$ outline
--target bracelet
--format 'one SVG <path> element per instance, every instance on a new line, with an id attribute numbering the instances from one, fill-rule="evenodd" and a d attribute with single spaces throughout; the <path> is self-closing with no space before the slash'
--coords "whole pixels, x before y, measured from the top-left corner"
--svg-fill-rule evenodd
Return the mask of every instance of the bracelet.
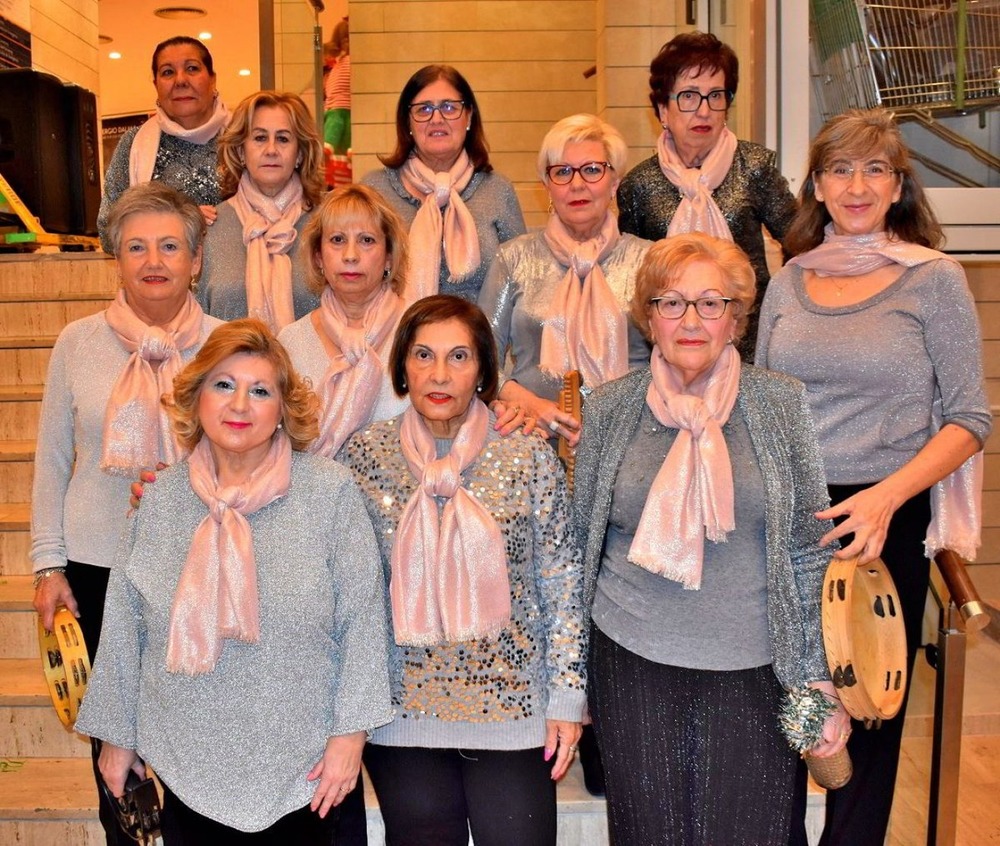
<path id="1" fill-rule="evenodd" d="M 63 567 L 49 567 L 35 572 L 33 582 L 33 588 L 36 590 L 43 581 L 57 574 L 65 574 L 67 568 Z"/>

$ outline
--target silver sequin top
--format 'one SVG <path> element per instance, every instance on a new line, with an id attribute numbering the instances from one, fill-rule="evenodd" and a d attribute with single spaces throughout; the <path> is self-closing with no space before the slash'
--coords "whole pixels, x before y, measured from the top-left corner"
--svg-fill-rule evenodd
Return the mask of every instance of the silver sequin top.
<path id="1" fill-rule="evenodd" d="M 260 608 L 260 639 L 253 644 L 227 640 L 215 669 L 197 677 L 165 671 L 170 613 L 178 580 L 194 531 L 208 511 L 191 489 L 186 462 L 167 469 L 146 490 L 142 506 L 128 524 L 110 577 L 99 650 L 77 726 L 78 730 L 137 752 L 181 800 L 196 812 L 241 831 L 258 831 L 310 802 L 316 785 L 305 777 L 322 755 L 329 736 L 371 729 L 391 719 L 382 596 L 384 588 L 377 546 L 361 497 L 348 472 L 328 459 L 294 452 L 291 488 L 283 497 L 248 516 L 253 536 Z"/>
<path id="2" fill-rule="evenodd" d="M 501 439 L 490 426 L 489 437 L 478 460 L 463 473 L 463 485 L 478 498 L 498 522 L 505 541 L 511 593 L 512 623 L 497 638 L 429 648 L 391 646 L 390 665 L 395 721 L 373 733 L 377 744 L 442 748 L 522 749 L 543 745 L 546 719 L 580 720 L 585 700 L 586 633 L 584 626 L 581 559 L 572 534 L 565 476 L 553 452 L 540 438 L 517 433 Z M 376 423 L 356 434 L 341 453 L 341 460 L 353 470 L 366 499 L 379 542 L 387 580 L 390 556 L 398 521 L 417 484 L 402 455 L 397 419 Z"/>
<path id="3" fill-rule="evenodd" d="M 541 232 L 521 236 L 501 246 L 479 298 L 479 305 L 490 320 L 501 361 L 505 361 L 508 350 L 513 360 L 513 367 L 507 376 L 540 397 L 555 401 L 562 386 L 561 380 L 544 374 L 538 367 L 544 318 L 550 312 L 553 292 L 566 273 L 547 245 Z M 651 242 L 624 233 L 601 264 L 607 283 L 624 313 L 628 315 L 635 284 L 635 275 Z M 629 365 L 632 370 L 648 363 L 650 348 L 639 329 L 628 319 Z"/>
<path id="4" fill-rule="evenodd" d="M 114 385 L 130 357 L 108 324 L 103 311 L 68 324 L 58 337 L 49 362 L 38 430 L 32 494 L 31 555 L 34 570 L 65 566 L 68 560 L 110 568 L 129 506 L 131 478 L 107 474 L 100 469 L 105 411 Z M 222 322 L 206 315 L 203 319 L 200 344 L 182 353 L 183 362 L 188 363 L 214 328 Z"/>
<path id="5" fill-rule="evenodd" d="M 164 132 L 160 136 L 160 141 L 152 176 L 153 181 L 162 181 L 187 195 L 198 205 L 216 206 L 221 200 L 217 169 L 217 137 L 203 145 L 195 144 Z M 131 147 L 138 129 L 134 128 L 122 135 L 106 171 L 102 198 L 97 221 L 103 250 L 111 255 L 112 249 L 106 235 L 106 226 L 112 205 L 129 186 L 129 162 Z"/>
<path id="6" fill-rule="evenodd" d="M 764 485 L 767 615 L 772 666 L 777 677 L 786 689 L 829 677 L 821 631 L 820 600 L 825 571 L 833 550 L 819 546 L 819 539 L 832 528 L 832 522 L 817 520 L 813 515 L 829 505 L 816 436 L 801 383 L 786 376 L 743 365 L 737 402 L 745 422 Z M 646 402 L 651 373 L 646 368 L 599 387 L 587 402 L 586 420 L 577 454 L 574 490 L 574 523 L 585 561 L 585 599 L 588 609 L 593 602 L 611 510 L 615 481 Z M 740 607 L 717 609 L 719 614 L 741 615 Z"/>
<path id="7" fill-rule="evenodd" d="M 448 268 L 442 259 L 440 275 L 440 293 L 456 295 L 475 303 L 500 244 L 526 232 L 523 214 L 513 187 L 507 178 L 495 172 L 476 172 L 460 196 L 467 206 L 475 221 L 479 242 L 481 264 L 468 278 L 457 283 L 448 283 Z M 409 228 L 423 201 L 412 196 L 403 185 L 397 169 L 384 168 L 367 173 L 360 182 L 379 192 Z"/>
<path id="8" fill-rule="evenodd" d="M 757 281 L 756 307 L 760 305 L 769 277 L 761 225 L 765 226 L 776 240 L 783 238 L 796 210 L 796 203 L 785 179 L 776 166 L 776 154 L 763 146 L 740 140 L 729 173 L 713 193 L 713 197 L 725 217 L 736 244 L 746 252 L 754 269 Z M 663 174 L 655 155 L 633 168 L 622 180 L 617 193 L 620 230 L 654 241 L 663 238 L 681 200 L 680 192 Z M 740 350 L 745 359 L 753 356 L 756 332 L 756 315 L 752 313 L 747 331 L 740 343 Z"/>
<path id="9" fill-rule="evenodd" d="M 981 337 L 974 302 L 960 266 L 952 260 L 936 260 L 906 270 L 891 286 L 863 302 L 843 307 L 817 306 L 806 292 L 802 267 L 788 266 L 775 275 L 761 309 L 757 364 L 795 376 L 806 384 L 808 401 L 816 423 L 827 477 L 831 484 L 865 484 L 879 481 L 909 462 L 933 435 L 932 420 L 936 403 L 938 416 L 969 431 L 982 444 L 991 432 L 992 420 L 984 383 Z"/>
<path id="10" fill-rule="evenodd" d="M 218 206 L 218 219 L 208 229 L 204 245 L 203 264 L 195 294 L 206 313 L 227 321 L 246 317 L 248 312 L 246 286 L 247 249 L 243 242 L 242 227 L 231 198 Z M 310 210 L 301 215 L 295 226 L 298 235 L 288 254 L 292 264 L 293 303 L 295 318 L 299 319 L 318 306 L 321 299 L 308 288 L 307 281 L 309 255 L 303 247 L 303 230 L 316 210 Z"/>

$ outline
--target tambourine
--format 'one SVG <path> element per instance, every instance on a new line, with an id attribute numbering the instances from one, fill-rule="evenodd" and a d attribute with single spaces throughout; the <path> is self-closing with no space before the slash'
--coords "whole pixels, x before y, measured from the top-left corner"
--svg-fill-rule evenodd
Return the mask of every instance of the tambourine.
<path id="1" fill-rule="evenodd" d="M 55 612 L 52 632 L 47 631 L 39 617 L 39 643 L 43 670 L 54 707 L 62 723 L 71 728 L 74 723 L 88 683 L 91 667 L 83 634 L 78 621 L 68 609 L 61 607 Z"/>
<path id="2" fill-rule="evenodd" d="M 902 704 L 907 684 L 907 654 L 905 628 L 897 590 L 884 563 L 879 558 L 862 565 L 856 558 L 832 559 L 826 572 L 822 600 L 822 626 L 828 666 L 844 707 L 854 719 L 869 721 L 891 718 L 897 714 Z"/>

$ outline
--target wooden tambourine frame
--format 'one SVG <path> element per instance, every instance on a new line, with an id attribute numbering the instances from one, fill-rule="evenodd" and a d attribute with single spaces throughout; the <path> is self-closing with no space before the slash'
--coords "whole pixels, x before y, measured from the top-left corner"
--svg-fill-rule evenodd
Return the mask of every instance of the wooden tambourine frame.
<path id="1" fill-rule="evenodd" d="M 82 631 L 77 620 L 69 610 L 63 607 L 56 610 L 52 632 L 46 631 L 40 617 L 38 621 L 40 650 L 43 670 L 53 705 L 62 723 L 69 728 L 73 726 L 88 683 L 91 667 Z"/>
<path id="2" fill-rule="evenodd" d="M 870 721 L 891 718 L 897 714 L 902 704 L 907 684 L 907 659 L 906 638 L 901 606 L 893 580 L 880 558 L 863 565 L 856 559 L 834 559 L 829 563 L 824 582 L 822 604 L 822 625 L 828 666 L 844 707 L 856 719 Z"/>

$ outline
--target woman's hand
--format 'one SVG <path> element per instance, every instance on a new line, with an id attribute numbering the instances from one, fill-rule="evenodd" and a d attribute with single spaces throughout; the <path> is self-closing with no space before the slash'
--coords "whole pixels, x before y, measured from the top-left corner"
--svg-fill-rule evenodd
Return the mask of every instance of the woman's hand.
<path id="1" fill-rule="evenodd" d="M 517 404 L 507 403 L 502 400 L 496 399 L 490 404 L 490 409 L 496 416 L 495 430 L 505 438 L 523 425 L 526 434 L 530 434 L 529 425 L 524 409 Z"/>
<path id="2" fill-rule="evenodd" d="M 555 755 L 555 761 L 551 773 L 551 778 L 556 781 L 565 774 L 573 760 L 582 731 L 581 723 L 558 720 L 546 720 L 545 760 L 549 762 Z"/>
<path id="3" fill-rule="evenodd" d="M 846 516 L 844 520 L 836 526 L 819 541 L 822 546 L 853 532 L 854 537 L 851 543 L 834 553 L 834 557 L 844 559 L 859 556 L 859 562 L 863 564 L 872 561 L 880 555 L 885 542 L 891 518 L 901 503 L 880 483 L 858 493 L 827 509 L 816 513 L 817 518 L 823 520 Z"/>
<path id="4" fill-rule="evenodd" d="M 311 810 L 318 811 L 320 817 L 324 818 L 331 808 L 340 804 L 356 785 L 361 765 L 362 753 L 366 740 L 366 733 L 362 731 L 346 735 L 329 737 L 322 759 L 314 766 L 307 776 L 308 781 L 320 780 L 310 804 Z"/>
<path id="5" fill-rule="evenodd" d="M 166 464 L 162 462 L 158 462 L 155 471 L 146 470 L 140 471 L 138 481 L 131 484 L 130 489 L 130 505 L 133 510 L 140 506 L 144 490 L 145 485 L 155 483 L 158 472 L 166 468 Z"/>
<path id="6" fill-rule="evenodd" d="M 126 780 L 130 769 L 142 778 L 146 778 L 146 769 L 144 764 L 138 757 L 135 751 L 117 746 L 103 741 L 98 761 L 98 765 L 101 775 L 114 797 L 121 797 L 124 792 Z"/>
<path id="7" fill-rule="evenodd" d="M 579 442 L 581 426 L 580 420 L 559 408 L 557 404 L 549 400 L 543 399 L 514 381 L 507 381 L 501 391 L 501 400 L 518 404 L 529 418 L 534 420 L 533 430 L 542 434 L 547 438 L 562 436 L 566 438 L 571 447 L 575 447 Z"/>
<path id="8" fill-rule="evenodd" d="M 215 206 L 207 205 L 201 205 L 199 208 L 206 225 L 211 226 L 216 221 L 218 214 Z"/>
<path id="9" fill-rule="evenodd" d="M 33 601 L 33 607 L 40 616 L 44 627 L 48 631 L 53 631 L 55 611 L 61 606 L 65 606 L 75 617 L 79 617 L 78 606 L 65 574 L 61 572 L 57 572 L 40 580 L 36 589 Z"/>
<path id="10" fill-rule="evenodd" d="M 834 755 L 845 747 L 852 731 L 850 717 L 844 708 L 840 699 L 831 681 L 818 681 L 809 683 L 809 687 L 820 690 L 837 708 L 824 722 L 821 740 L 808 752 L 812 756 L 823 758 Z"/>

